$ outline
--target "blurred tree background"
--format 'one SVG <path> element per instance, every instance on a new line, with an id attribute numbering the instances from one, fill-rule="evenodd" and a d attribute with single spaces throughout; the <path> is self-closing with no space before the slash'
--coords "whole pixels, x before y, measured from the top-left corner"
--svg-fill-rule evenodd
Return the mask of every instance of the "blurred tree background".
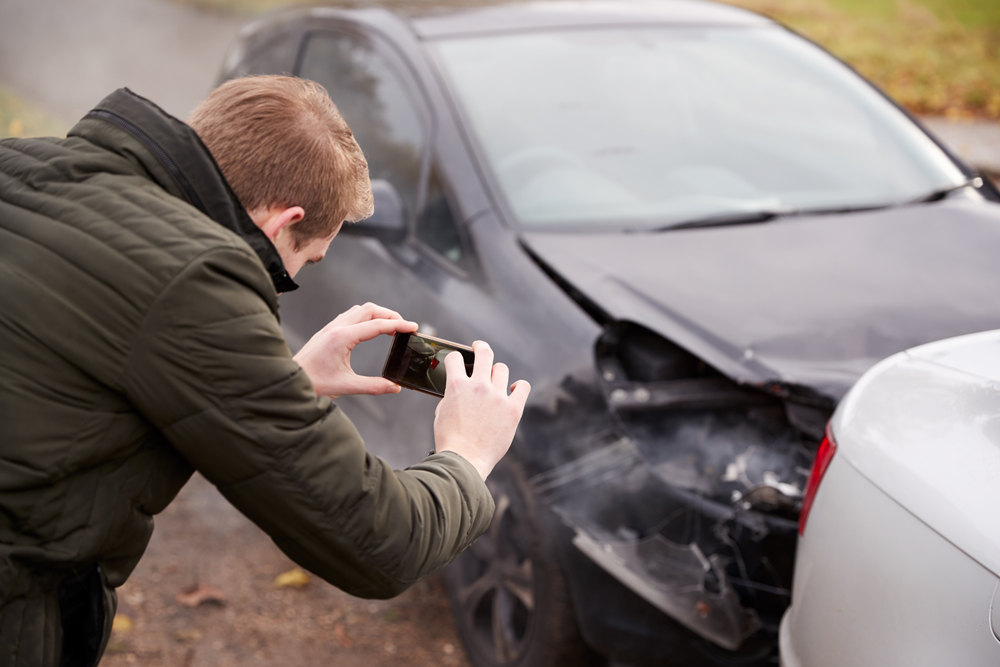
<path id="1" fill-rule="evenodd" d="M 719 0 L 767 15 L 818 43 L 848 63 L 914 114 L 1000 120 L 1000 0 Z M 296 0 L 179 0 L 216 9 L 243 11 L 266 11 Z M 336 4 L 358 6 L 376 4 L 404 6 L 441 4 L 442 0 L 386 0 L 374 3 L 366 0 L 347 0 Z M 475 0 L 443 0 L 444 4 L 480 4 Z"/>
<path id="2" fill-rule="evenodd" d="M 980 118 L 1000 121 L 1000 0 L 725 0 L 730 4 L 742 6 L 772 17 L 817 42 L 848 63 L 913 113 L 958 118 Z"/>
<path id="3" fill-rule="evenodd" d="M 0 88 L 0 137 L 51 136 L 61 136 L 66 130 L 65 124 L 56 120 L 41 110 L 26 104 L 9 92 Z"/>
<path id="4" fill-rule="evenodd" d="M 1000 122 L 1000 0 L 721 0 L 769 16 L 827 48 L 888 93 L 894 99 L 914 114 L 959 119 L 980 119 Z M 0 136 L 27 136 L 62 133 L 65 129 L 39 109 L 27 107 L 14 96 L 0 89 Z M 245 15 L 249 21 L 254 15 L 296 2 L 317 0 L 170 0 L 216 11 Z M 332 0 L 329 4 L 345 6 L 388 5 L 483 4 L 488 0 Z"/>

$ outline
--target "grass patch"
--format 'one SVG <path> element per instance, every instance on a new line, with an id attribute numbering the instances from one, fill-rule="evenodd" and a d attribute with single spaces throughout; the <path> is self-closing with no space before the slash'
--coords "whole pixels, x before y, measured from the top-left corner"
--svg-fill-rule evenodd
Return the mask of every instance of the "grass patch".
<path id="1" fill-rule="evenodd" d="M 28 105 L 4 89 L 0 88 L 0 137 L 57 136 L 63 136 L 69 128 L 65 124 L 58 121 L 41 110 Z"/>
<path id="2" fill-rule="evenodd" d="M 828 49 L 884 90 L 899 103 L 914 113 L 959 118 L 980 118 L 1000 120 L 1000 3 L 995 0 L 724 0 L 728 3 L 760 12 L 785 24 Z"/>
<path id="3" fill-rule="evenodd" d="M 966 27 L 973 28 L 977 27 L 1000 26 L 1000 4 L 992 0 L 828 0 L 832 6 L 850 15 L 869 15 L 892 20 L 900 10 L 907 11 L 908 7 L 921 7 L 929 11 L 936 17 L 947 21 L 954 20 Z"/>

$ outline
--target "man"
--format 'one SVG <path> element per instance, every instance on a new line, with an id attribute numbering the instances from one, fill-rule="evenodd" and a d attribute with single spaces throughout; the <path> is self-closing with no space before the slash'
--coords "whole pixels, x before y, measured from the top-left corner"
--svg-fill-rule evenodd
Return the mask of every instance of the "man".
<path id="1" fill-rule="evenodd" d="M 390 597 L 455 557 L 487 528 L 494 506 L 483 481 L 510 445 L 530 387 L 517 381 L 508 394 L 508 372 L 483 342 L 475 342 L 476 364 L 469 378 L 457 353 L 446 358 L 449 385 L 435 415 L 436 453 L 404 471 L 394 471 L 367 451 L 352 424 L 328 398 L 348 393 L 386 394 L 400 389 L 385 379 L 357 376 L 349 366 L 352 347 L 375 336 L 417 328 L 394 312 L 368 303 L 338 316 L 292 357 L 278 324 L 278 293 L 296 288 L 293 278 L 304 263 L 320 261 L 344 220 L 360 220 L 372 212 L 366 160 L 322 87 L 290 77 L 251 77 L 227 83 L 212 93 L 185 124 L 124 88 L 107 97 L 63 138 L 0 141 L 0 528 L 0 665 L 94 665 L 102 655 L 115 609 L 114 591 L 133 570 L 151 535 L 153 520 L 197 469 L 297 562 L 352 595 Z"/>

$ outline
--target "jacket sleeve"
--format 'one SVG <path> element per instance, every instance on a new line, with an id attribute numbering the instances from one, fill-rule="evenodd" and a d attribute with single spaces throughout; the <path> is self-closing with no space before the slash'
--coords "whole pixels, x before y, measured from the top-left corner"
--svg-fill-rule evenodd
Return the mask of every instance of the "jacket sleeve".
<path id="1" fill-rule="evenodd" d="M 309 378 L 292 358 L 267 295 L 274 292 L 265 273 L 241 248 L 224 248 L 205 255 L 176 277 L 148 313 L 121 382 L 131 401 L 183 456 L 297 563 L 353 595 L 372 598 L 391 597 L 455 557 L 488 527 L 494 509 L 493 500 L 474 467 L 454 453 L 436 454 L 403 471 L 393 471 L 384 461 L 368 453 L 353 424 L 331 400 L 317 396 Z"/>

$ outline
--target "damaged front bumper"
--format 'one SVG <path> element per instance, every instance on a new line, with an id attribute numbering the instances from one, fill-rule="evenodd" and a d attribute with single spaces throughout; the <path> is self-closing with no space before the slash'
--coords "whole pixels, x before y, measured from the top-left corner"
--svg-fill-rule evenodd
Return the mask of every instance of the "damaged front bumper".
<path id="1" fill-rule="evenodd" d="M 779 404 L 746 404 L 728 409 L 680 408 L 630 414 L 625 425 L 608 420 L 607 401 L 602 421 L 593 402 L 579 413 L 580 419 L 559 421 L 575 425 L 562 431 L 563 442 L 572 442 L 576 457 L 558 465 L 537 467 L 531 483 L 541 503 L 569 533 L 575 550 L 624 587 L 705 641 L 725 651 L 759 650 L 773 644 L 782 611 L 789 605 L 799 500 L 812 454 L 781 416 L 784 412 Z M 588 577 L 566 572 L 572 586 L 588 586 Z M 579 399 L 585 392 L 577 386 L 573 393 Z"/>
<path id="2" fill-rule="evenodd" d="M 800 501 L 818 438 L 832 405 L 803 390 L 787 387 L 747 387 L 721 375 L 676 346 L 631 324 L 610 324 L 596 347 L 596 375 L 581 374 L 563 381 L 547 402 L 525 414 L 524 434 L 539 447 L 528 447 L 527 464 L 535 494 L 573 544 L 565 560 L 594 566 L 683 628 L 712 651 L 771 656 L 782 612 L 789 604 Z M 578 574 L 572 565 L 566 569 L 571 588 L 588 585 L 594 573 Z M 584 609 L 584 628 L 590 611 L 597 625 L 607 624 L 608 610 Z"/>
<path id="3" fill-rule="evenodd" d="M 759 557 L 764 542 L 794 540 L 795 520 L 764 516 L 737 502 L 730 506 L 716 503 L 665 482 L 631 440 L 622 439 L 533 478 L 534 491 L 573 533 L 573 545 L 601 568 L 640 597 L 703 638 L 727 650 L 736 650 L 762 626 L 761 613 L 740 594 L 740 587 L 754 599 L 763 594 L 770 599 L 763 609 L 786 606 L 791 572 L 781 572 L 784 564 L 765 558 L 765 562 L 748 562 L 741 541 L 750 541 L 751 558 Z M 767 573 L 762 582 L 753 580 L 763 565 Z"/>

